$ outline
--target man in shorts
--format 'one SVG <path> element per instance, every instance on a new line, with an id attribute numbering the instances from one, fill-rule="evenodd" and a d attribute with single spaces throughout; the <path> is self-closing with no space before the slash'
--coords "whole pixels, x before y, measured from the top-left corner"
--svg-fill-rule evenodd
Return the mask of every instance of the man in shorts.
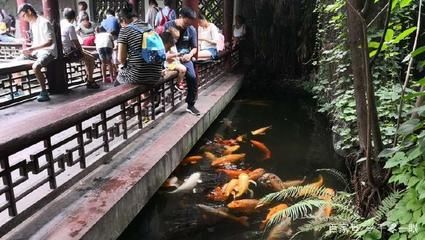
<path id="1" fill-rule="evenodd" d="M 18 59 L 25 60 L 34 60 L 32 68 L 41 88 L 40 95 L 36 98 L 40 102 L 49 101 L 50 99 L 46 87 L 46 79 L 41 71 L 42 67 L 46 67 L 50 62 L 57 58 L 57 49 L 55 36 L 52 24 L 45 18 L 41 16 L 38 16 L 31 4 L 26 3 L 18 6 L 18 16 L 21 20 L 29 23 L 33 38 L 31 47 L 22 50 L 22 54 Z"/>

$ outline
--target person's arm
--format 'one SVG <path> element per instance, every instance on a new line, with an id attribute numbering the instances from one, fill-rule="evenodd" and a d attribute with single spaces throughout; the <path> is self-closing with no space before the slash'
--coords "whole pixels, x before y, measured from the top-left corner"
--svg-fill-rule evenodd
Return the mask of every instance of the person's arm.
<path id="1" fill-rule="evenodd" d="M 190 36 L 192 48 L 190 52 L 189 53 L 182 56 L 182 61 L 187 62 L 191 60 L 193 56 L 197 53 L 197 36 L 196 31 L 194 27 L 190 27 Z"/>
<path id="2" fill-rule="evenodd" d="M 159 26 L 160 22 L 162 18 L 162 14 L 161 16 L 162 10 L 158 11 L 158 12 L 155 17 L 155 26 Z"/>
<path id="3" fill-rule="evenodd" d="M 117 58 L 120 64 L 125 64 L 127 60 L 127 45 L 123 43 L 118 43 L 118 51 Z"/>

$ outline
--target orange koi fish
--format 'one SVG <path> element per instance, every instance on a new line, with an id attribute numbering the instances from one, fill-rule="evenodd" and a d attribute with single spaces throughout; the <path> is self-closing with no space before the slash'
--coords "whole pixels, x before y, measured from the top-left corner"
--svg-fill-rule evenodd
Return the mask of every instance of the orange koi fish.
<path id="1" fill-rule="evenodd" d="M 229 146 L 225 145 L 224 147 L 225 149 L 223 153 L 223 155 L 227 155 L 231 154 L 236 151 L 240 148 L 240 145 Z"/>
<path id="2" fill-rule="evenodd" d="M 238 162 L 244 160 L 246 155 L 247 154 L 231 154 L 215 159 L 211 164 L 211 166 L 216 167 L 221 165 L 225 165 Z"/>
<path id="3" fill-rule="evenodd" d="M 242 135 L 237 136 L 237 138 L 235 140 L 238 142 L 245 142 L 246 136 L 246 134 Z"/>
<path id="4" fill-rule="evenodd" d="M 219 186 L 218 186 L 211 192 L 207 195 L 207 198 L 212 201 L 221 202 L 223 202 L 227 200 L 228 198 L 228 196 L 225 196 L 225 195 L 222 188 Z"/>
<path id="5" fill-rule="evenodd" d="M 205 152 L 204 153 L 205 157 L 211 161 L 213 161 L 217 159 L 217 157 L 212 153 L 207 151 Z"/>
<path id="6" fill-rule="evenodd" d="M 279 212 L 289 207 L 285 204 L 280 204 L 272 208 L 270 208 L 268 213 L 265 219 L 263 220 L 261 225 L 260 226 L 261 229 L 263 229 L 273 216 Z"/>
<path id="7" fill-rule="evenodd" d="M 332 199 L 335 195 L 335 190 L 334 190 L 330 188 L 326 188 L 323 195 L 317 197 L 320 199 L 325 200 L 329 203 L 327 204 L 326 204 L 319 209 L 320 216 L 325 217 L 330 217 L 332 210 L 332 206 L 331 201 Z"/>
<path id="8" fill-rule="evenodd" d="M 262 152 L 264 153 L 264 156 L 262 160 L 265 160 L 270 159 L 272 154 L 270 150 L 266 147 L 266 145 L 258 141 L 252 140 L 249 141 L 252 143 L 253 147 L 254 146 Z"/>
<path id="9" fill-rule="evenodd" d="M 283 218 L 280 223 L 274 226 L 270 232 L 266 240 L 275 240 L 288 239 L 293 233 L 293 232 L 291 228 L 291 218 L 287 217 L 283 217 Z"/>
<path id="10" fill-rule="evenodd" d="M 255 136 L 256 135 L 265 135 L 266 131 L 272 128 L 271 124 L 270 126 L 265 127 L 257 129 L 253 131 L 251 131 L 251 134 Z"/>
<path id="11" fill-rule="evenodd" d="M 201 160 L 203 159 L 203 157 L 198 155 L 196 156 L 189 156 L 183 159 L 182 164 L 184 165 L 191 164 L 195 164 Z"/>
<path id="12" fill-rule="evenodd" d="M 237 217 L 226 212 L 222 210 L 207 206 L 208 205 L 198 204 L 197 205 L 198 207 L 206 213 L 207 213 L 214 216 L 229 219 L 233 221 L 237 222 L 246 227 L 249 227 L 248 217 L 244 216 L 240 217 Z"/>
<path id="13" fill-rule="evenodd" d="M 251 174 L 249 170 L 233 169 L 217 169 L 218 172 L 221 172 L 225 174 L 230 178 L 233 179 L 237 179 L 241 173 Z"/>
<path id="14" fill-rule="evenodd" d="M 247 213 L 247 214 L 256 212 L 260 209 L 256 208 L 256 207 L 259 202 L 259 200 L 255 199 L 243 199 L 239 200 L 235 200 L 231 202 L 227 205 L 228 208 L 234 211 L 243 213 Z"/>
<path id="15" fill-rule="evenodd" d="M 248 173 L 250 179 L 255 181 L 263 175 L 265 174 L 265 170 L 263 168 L 259 168 L 257 169 L 256 169 Z"/>
<path id="16" fill-rule="evenodd" d="M 291 187 L 298 186 L 304 183 L 304 182 L 306 178 L 305 176 L 302 180 L 291 180 L 282 182 L 281 184 L 284 190 L 285 189 Z"/>

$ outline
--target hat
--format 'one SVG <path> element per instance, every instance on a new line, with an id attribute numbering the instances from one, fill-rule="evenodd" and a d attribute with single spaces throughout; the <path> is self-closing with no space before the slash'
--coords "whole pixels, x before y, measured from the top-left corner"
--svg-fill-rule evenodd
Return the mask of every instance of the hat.
<path id="1" fill-rule="evenodd" d="M 28 3 L 23 3 L 25 4 L 22 4 L 18 6 L 17 15 L 18 15 L 22 12 L 27 12 L 28 10 L 32 10 L 30 11 L 35 12 L 35 10 L 32 5 Z"/>
<path id="2" fill-rule="evenodd" d="M 191 9 L 187 7 L 183 7 L 180 11 L 180 16 L 184 18 L 195 19 L 196 17 L 196 13 Z"/>

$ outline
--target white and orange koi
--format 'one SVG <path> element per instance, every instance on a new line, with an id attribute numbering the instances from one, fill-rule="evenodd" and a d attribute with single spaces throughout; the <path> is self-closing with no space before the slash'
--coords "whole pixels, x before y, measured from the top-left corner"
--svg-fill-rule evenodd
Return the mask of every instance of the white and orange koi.
<path id="1" fill-rule="evenodd" d="M 265 127 L 261 128 L 251 131 L 251 133 L 253 136 L 258 135 L 265 135 L 266 131 L 272 128 L 271 124 L 270 126 Z"/>
<path id="2" fill-rule="evenodd" d="M 238 178 L 237 193 L 235 196 L 235 198 L 242 196 L 246 191 L 250 191 L 253 196 L 253 192 L 249 189 L 249 183 L 252 183 L 256 185 L 255 181 L 251 180 L 250 179 L 248 174 L 244 173 L 241 173 Z"/>
<path id="3" fill-rule="evenodd" d="M 195 164 L 201 160 L 203 159 L 203 157 L 198 155 L 196 156 L 189 156 L 183 159 L 182 162 L 183 165 L 191 164 Z"/>
<path id="4" fill-rule="evenodd" d="M 236 151 L 239 150 L 240 146 L 241 145 L 237 145 L 229 146 L 225 145 L 224 147 L 225 149 L 223 153 L 223 155 L 227 155 L 231 154 Z"/>

